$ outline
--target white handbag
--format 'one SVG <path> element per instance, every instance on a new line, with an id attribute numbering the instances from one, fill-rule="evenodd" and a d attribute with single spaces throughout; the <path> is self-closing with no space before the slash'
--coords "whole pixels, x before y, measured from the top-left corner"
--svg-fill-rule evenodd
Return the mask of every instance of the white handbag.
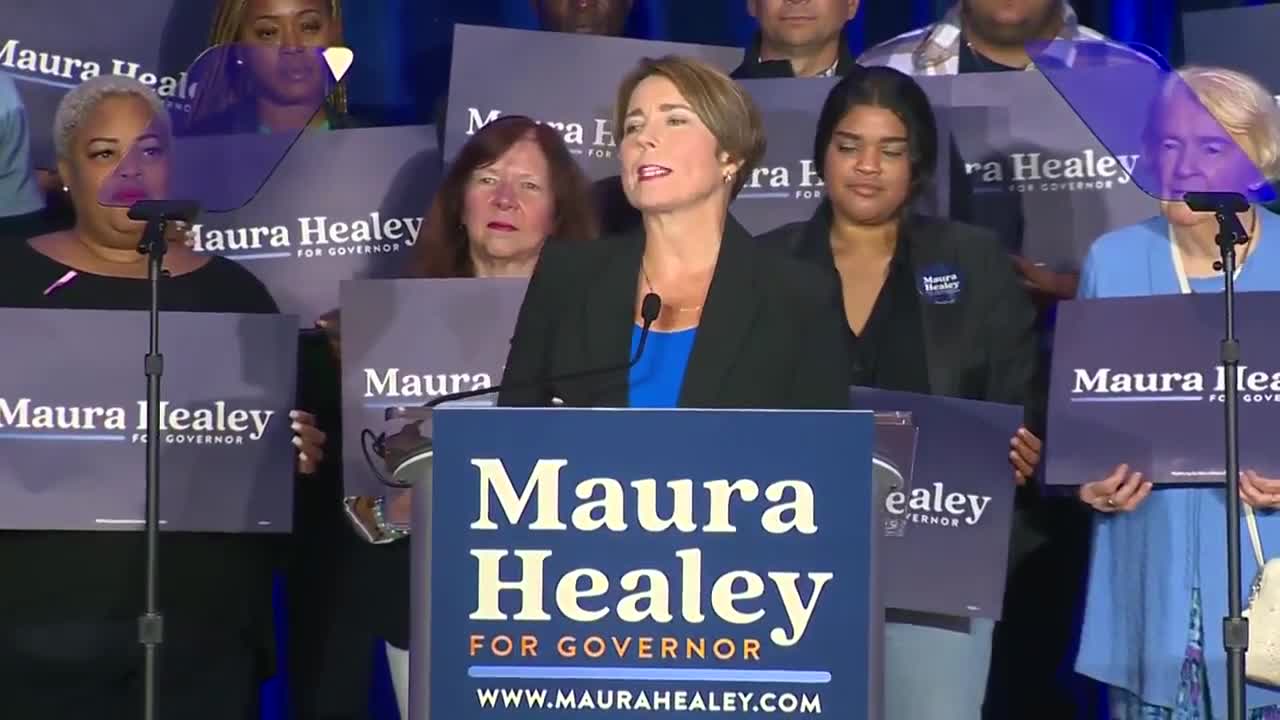
<path id="1" fill-rule="evenodd" d="M 1252 585 L 1247 609 L 1242 613 L 1248 620 L 1248 649 L 1246 655 L 1246 675 L 1249 681 L 1269 685 L 1280 686 L 1280 559 L 1265 560 L 1253 508 L 1246 503 L 1242 503 L 1245 509 L 1247 526 L 1259 570 Z"/>

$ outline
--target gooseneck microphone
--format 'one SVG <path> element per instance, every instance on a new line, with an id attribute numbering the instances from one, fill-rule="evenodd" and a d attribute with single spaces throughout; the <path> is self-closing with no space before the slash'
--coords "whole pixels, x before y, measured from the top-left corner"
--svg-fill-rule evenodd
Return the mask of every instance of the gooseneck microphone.
<path id="1" fill-rule="evenodd" d="M 503 383 L 493 386 L 439 396 L 420 406 L 413 407 L 387 408 L 385 420 L 405 419 L 419 421 L 429 418 L 434 408 L 445 403 L 509 391 L 546 387 L 556 383 L 622 372 L 633 368 L 642 357 L 652 325 L 660 314 L 662 305 L 661 298 L 651 291 L 642 298 L 640 311 L 642 323 L 635 353 L 627 363 L 577 371 L 528 381 Z M 400 470 L 433 457 L 432 439 L 415 433 L 397 433 L 403 440 L 403 447 L 391 447 L 385 432 L 376 434 L 367 428 L 362 431 L 361 445 L 370 469 L 382 484 L 396 488 L 410 488 L 414 483 L 394 479 Z M 372 438 L 372 453 L 391 466 L 393 479 L 386 479 L 371 456 L 368 438 Z"/>

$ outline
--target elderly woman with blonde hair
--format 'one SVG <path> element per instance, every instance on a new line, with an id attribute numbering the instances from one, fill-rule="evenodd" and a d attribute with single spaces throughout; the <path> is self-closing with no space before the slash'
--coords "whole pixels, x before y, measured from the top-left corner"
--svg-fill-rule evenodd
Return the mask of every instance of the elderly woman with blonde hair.
<path id="1" fill-rule="evenodd" d="M 1227 685 L 1222 623 L 1228 601 L 1221 582 L 1226 533 L 1223 487 L 1158 487 L 1123 464 L 1107 477 L 1082 485 L 1078 497 L 1096 511 L 1085 618 L 1076 671 L 1110 686 L 1111 717 L 1117 720 L 1169 720 L 1222 718 Z M 1148 135 L 1168 197 L 1215 185 L 1215 171 L 1223 165 L 1212 158 L 1240 149 L 1269 180 L 1280 176 L 1280 111 L 1271 95 L 1252 79 L 1240 73 L 1218 68 L 1188 67 L 1176 73 L 1217 123 L 1197 112 L 1173 113 L 1157 119 Z M 1092 246 L 1083 265 L 1079 297 L 1091 298 L 1222 292 L 1223 273 L 1213 266 L 1220 256 L 1215 215 L 1192 211 L 1184 202 L 1166 201 L 1155 218 L 1102 235 Z M 1255 205 L 1239 216 L 1251 240 L 1240 249 L 1236 287 L 1239 292 L 1280 291 L 1280 216 Z M 1263 478 L 1246 466 L 1240 484 L 1242 500 L 1255 509 L 1263 547 L 1280 548 L 1280 517 L 1271 512 L 1280 506 L 1280 481 Z M 1280 689 L 1250 684 L 1245 695 L 1250 719 L 1280 718 Z M 1258 571 L 1251 552 L 1242 557 L 1242 577 L 1251 578 Z"/>

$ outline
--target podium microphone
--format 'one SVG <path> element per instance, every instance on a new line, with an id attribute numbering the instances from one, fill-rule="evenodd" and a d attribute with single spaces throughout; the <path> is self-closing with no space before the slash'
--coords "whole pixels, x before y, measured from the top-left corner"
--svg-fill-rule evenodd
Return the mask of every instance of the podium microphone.
<path id="1" fill-rule="evenodd" d="M 635 354 L 628 362 L 622 364 L 573 372 L 524 382 L 501 383 L 494 386 L 439 396 L 421 406 L 411 407 L 387 408 L 385 420 L 406 419 L 421 421 L 430 417 L 434 407 L 445 403 L 493 394 L 508 390 L 523 390 L 548 386 L 555 383 L 622 372 L 635 366 L 642 356 L 652 324 L 659 316 L 662 304 L 659 296 L 651 291 L 642 298 L 641 313 L 642 324 Z M 431 464 L 434 454 L 432 438 L 420 435 L 415 431 L 405 432 L 409 427 L 389 439 L 385 433 L 375 434 L 370 428 L 362 430 L 361 446 L 370 469 L 383 485 L 400 489 L 412 487 L 418 480 L 401 479 L 409 470 L 423 463 Z M 373 438 L 372 453 L 391 466 L 392 479 L 386 479 L 373 460 L 367 438 Z M 416 470 L 418 478 L 429 477 L 430 467 Z"/>

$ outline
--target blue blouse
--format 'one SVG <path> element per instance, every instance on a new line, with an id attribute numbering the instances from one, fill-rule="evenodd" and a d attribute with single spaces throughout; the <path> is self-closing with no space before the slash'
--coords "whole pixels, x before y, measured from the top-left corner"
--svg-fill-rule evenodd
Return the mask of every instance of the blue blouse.
<path id="1" fill-rule="evenodd" d="M 1083 631 L 1076 663 L 1077 672 L 1139 695 L 1145 703 L 1174 707 L 1187 647 L 1193 588 L 1200 588 L 1203 607 L 1204 654 L 1211 697 L 1226 698 L 1226 663 L 1221 620 L 1226 614 L 1225 575 L 1226 537 L 1223 488 L 1155 487 L 1147 499 L 1132 513 L 1094 514 L 1093 541 Z M 1179 293 L 1166 220 L 1161 216 L 1102 235 L 1092 246 L 1082 268 L 1080 298 L 1126 297 Z M 1258 208 L 1260 233 L 1237 278 L 1237 291 L 1280 291 L 1280 216 Z M 1264 552 L 1280 553 L 1280 514 L 1258 510 L 1257 516 Z M 1248 588 L 1257 570 L 1246 529 L 1241 525 L 1242 602 L 1248 603 Z M 1280 704 L 1280 690 L 1250 684 L 1246 699 L 1249 709 Z M 1192 292 L 1222 292 L 1222 279 L 1188 279 Z"/>
<path id="2" fill-rule="evenodd" d="M 677 406 L 688 362 L 696 334 L 696 327 L 672 332 L 650 331 L 643 354 L 629 372 L 629 406 L 633 408 L 673 408 Z M 632 332 L 631 351 L 633 358 L 642 331 L 637 325 Z"/>

